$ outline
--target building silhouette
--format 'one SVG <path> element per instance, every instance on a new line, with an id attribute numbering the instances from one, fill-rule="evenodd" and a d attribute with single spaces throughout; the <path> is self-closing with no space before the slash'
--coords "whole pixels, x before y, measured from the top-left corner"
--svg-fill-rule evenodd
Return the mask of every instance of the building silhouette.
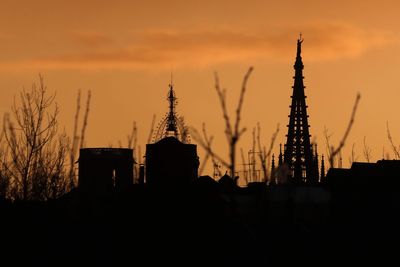
<path id="1" fill-rule="evenodd" d="M 380 160 L 375 163 L 357 162 L 353 163 L 350 168 L 330 168 L 324 180 L 328 185 L 334 188 L 343 188 L 352 189 L 356 188 L 361 189 L 369 188 L 375 190 L 381 187 L 385 187 L 389 189 L 396 190 L 399 188 L 400 182 L 398 178 L 400 169 L 400 160 Z"/>
<path id="2" fill-rule="evenodd" d="M 289 124 L 286 126 L 288 127 L 287 138 L 284 150 L 284 156 L 283 163 L 287 165 L 289 169 L 289 181 L 296 183 L 314 183 L 318 182 L 318 168 L 317 151 L 313 152 L 313 148 L 310 139 L 309 127 L 306 100 L 306 96 L 304 91 L 305 87 L 303 83 L 303 70 L 304 66 L 302 61 L 301 52 L 301 47 L 303 40 L 301 37 L 297 40 L 297 49 L 296 60 L 294 65 L 295 73 L 294 79 L 293 92 L 291 97 L 292 101 L 290 107 Z"/>
<path id="3" fill-rule="evenodd" d="M 179 185 L 187 184 L 198 177 L 199 160 L 197 154 L 197 146 L 193 144 L 184 144 L 176 138 L 171 136 L 162 139 L 156 143 L 146 145 L 146 183 L 150 185 L 166 184 Z"/>
<path id="4" fill-rule="evenodd" d="M 133 150 L 125 148 L 85 148 L 80 149 L 79 164 L 79 168 L 78 187 L 80 191 L 84 193 L 105 194 L 113 192 L 120 192 L 128 190 L 133 184 L 133 166 L 135 162 L 133 156 Z"/>
<path id="5" fill-rule="evenodd" d="M 168 98 L 169 110 L 165 117 L 158 126 L 154 137 L 155 143 L 146 145 L 146 158 L 145 162 L 146 172 L 146 183 L 150 185 L 165 184 L 184 184 L 192 181 L 198 177 L 199 159 L 197 155 L 197 146 L 189 143 L 189 139 L 188 132 L 184 124 L 183 119 L 178 117 L 176 110 L 177 99 L 171 82 L 169 86 Z"/>

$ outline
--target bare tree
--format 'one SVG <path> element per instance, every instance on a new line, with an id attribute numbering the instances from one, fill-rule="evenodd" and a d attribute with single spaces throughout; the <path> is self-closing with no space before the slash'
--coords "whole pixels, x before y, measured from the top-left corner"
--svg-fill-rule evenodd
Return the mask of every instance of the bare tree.
<path id="1" fill-rule="evenodd" d="M 156 115 L 154 113 L 153 117 L 149 133 L 147 143 L 150 144 L 151 142 L 154 131 L 154 128 L 156 119 Z"/>
<path id="2" fill-rule="evenodd" d="M 208 159 L 211 158 L 212 163 L 214 167 L 218 166 L 218 163 L 213 153 L 206 153 L 205 159 L 204 160 L 200 168 L 199 172 L 200 176 L 203 172 L 207 163 Z M 202 132 L 203 136 L 200 138 L 205 141 L 205 146 L 211 148 L 213 139 L 213 137 L 208 137 L 208 135 L 206 129 L 205 123 L 203 123 L 202 126 Z"/>
<path id="3" fill-rule="evenodd" d="M 356 162 L 358 157 L 356 156 L 355 147 L 355 143 L 353 143 L 350 157 L 349 158 L 349 163 L 351 166 L 353 162 L 354 164 L 355 160 Z"/>
<path id="4" fill-rule="evenodd" d="M 78 149 L 83 147 L 84 143 L 86 129 L 88 122 L 88 116 L 90 108 L 91 93 L 90 89 L 88 92 L 85 109 L 84 118 L 83 124 L 81 130 L 81 136 L 78 135 L 79 119 L 80 115 L 81 101 L 81 92 L 79 89 L 78 92 L 76 106 L 76 110 L 74 120 L 74 126 L 72 136 L 72 142 L 70 146 L 69 155 L 70 159 L 69 180 L 68 186 L 70 190 L 76 186 L 76 180 L 75 161 L 78 151 Z"/>
<path id="5" fill-rule="evenodd" d="M 248 163 L 246 163 L 245 157 L 244 155 L 243 148 L 240 149 L 241 157 L 243 172 L 243 177 L 245 181 L 245 184 L 248 184 L 248 178 L 249 174 L 247 170 Z"/>
<path id="6" fill-rule="evenodd" d="M 348 136 L 354 123 L 356 113 L 361 96 L 359 93 L 356 96 L 356 98 L 352 111 L 349 122 L 347 126 L 346 130 L 341 140 L 340 140 L 339 144 L 336 148 L 332 145 L 333 146 L 330 145 L 329 140 L 330 136 L 327 133 L 326 127 L 325 130 L 325 136 L 327 147 L 327 152 L 328 158 L 330 165 L 330 167 L 334 167 L 334 161 L 336 156 L 340 154 L 342 149 L 344 146 Z"/>
<path id="7" fill-rule="evenodd" d="M 276 129 L 271 138 L 270 145 L 268 150 L 267 152 L 266 147 L 261 145 L 261 137 L 260 139 L 261 128 L 259 122 L 257 125 L 257 138 L 258 148 L 260 152 L 259 155 L 264 176 L 264 181 L 268 181 L 268 168 L 271 155 L 275 141 L 279 132 L 279 124 L 278 124 Z"/>
<path id="8" fill-rule="evenodd" d="M 391 135 L 388 122 L 387 123 L 387 131 L 388 139 L 392 148 L 393 151 L 396 159 L 400 159 L 400 148 L 396 147 L 396 145 L 395 145 Z"/>
<path id="9" fill-rule="evenodd" d="M 131 133 L 130 133 L 127 137 L 128 148 L 135 149 L 137 145 L 137 130 L 136 121 L 133 121 L 133 125 Z"/>
<path id="10" fill-rule="evenodd" d="M 88 92 L 86 104 L 86 108 L 84 116 L 84 119 L 81 131 L 80 142 L 80 148 L 83 148 L 85 145 L 85 134 L 88 122 L 88 118 L 90 105 L 91 97 L 91 91 L 89 90 Z"/>
<path id="11" fill-rule="evenodd" d="M 7 159 L 7 152 L 3 141 L 4 133 L 3 129 L 1 129 L 0 136 L 0 197 L 8 197 L 9 190 L 11 182 L 10 178 L 7 174 L 7 168 L 8 164 Z"/>
<path id="12" fill-rule="evenodd" d="M 9 114 L 5 114 L 3 124 L 3 128 L 7 155 L 5 155 L 7 164 L 2 164 L 3 172 L 10 178 L 12 189 L 12 197 L 15 199 L 30 200 L 28 199 L 44 200 L 56 197 L 66 192 L 66 176 L 64 172 L 64 159 L 68 146 L 68 141 L 65 134 L 57 135 L 57 129 L 58 125 L 57 118 L 60 110 L 55 102 L 55 94 L 48 95 L 43 76 L 39 74 L 39 84 L 34 83 L 30 91 L 24 90 L 20 93 L 18 101 L 15 98 L 11 109 L 12 109 L 13 120 Z"/>
<path id="13" fill-rule="evenodd" d="M 332 157 L 332 147 L 330 143 L 330 140 L 331 136 L 328 132 L 328 130 L 324 125 L 324 133 L 326 148 L 326 153 L 330 167 L 331 168 L 335 167 L 335 159 L 336 158 Z"/>
<path id="14" fill-rule="evenodd" d="M 225 133 L 229 146 L 229 163 L 213 152 L 210 146 L 208 146 L 206 141 L 202 140 L 201 136 L 195 129 L 191 128 L 193 138 L 206 150 L 206 153 L 208 153 L 212 156 L 217 159 L 230 170 L 231 175 L 234 179 L 235 175 L 236 151 L 236 146 L 240 138 L 247 128 L 240 128 L 241 117 L 241 113 L 244 101 L 244 97 L 247 87 L 247 83 L 253 69 L 251 66 L 245 75 L 243 80 L 238 104 L 236 110 L 236 115 L 234 124 L 232 125 L 228 112 L 226 102 L 226 89 L 221 89 L 217 73 L 215 73 L 215 86 L 222 110 L 223 118 L 225 122 Z"/>
<path id="15" fill-rule="evenodd" d="M 363 143 L 363 152 L 365 160 L 369 163 L 371 159 L 371 150 L 369 146 L 367 144 L 366 140 L 366 136 L 364 136 Z"/>
<path id="16" fill-rule="evenodd" d="M 135 164 L 133 169 L 134 173 L 134 179 L 138 178 L 139 176 L 140 169 L 141 151 L 140 146 L 137 141 L 138 137 L 138 130 L 137 126 L 136 121 L 133 121 L 133 125 L 132 128 L 131 133 L 127 135 L 127 147 L 131 149 L 133 149 Z M 122 147 L 122 144 L 120 144 L 120 147 Z"/>

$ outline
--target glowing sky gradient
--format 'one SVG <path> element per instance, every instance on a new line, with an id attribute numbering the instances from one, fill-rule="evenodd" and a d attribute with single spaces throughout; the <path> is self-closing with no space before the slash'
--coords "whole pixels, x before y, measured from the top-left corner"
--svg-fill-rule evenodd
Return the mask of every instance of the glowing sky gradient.
<path id="1" fill-rule="evenodd" d="M 384 151 L 393 157 L 386 131 L 386 122 L 389 122 L 394 141 L 400 142 L 400 121 L 397 110 L 400 97 L 400 19 L 398 13 L 400 5 L 397 1 L 218 1 L 113 1 L 6 1 L 2 1 L 0 12 L 0 113 L 9 111 L 14 95 L 24 87 L 28 89 L 39 73 L 44 74 L 47 86 L 57 92 L 57 101 L 61 108 L 60 121 L 68 133 L 72 132 L 76 95 L 79 88 L 92 91 L 92 104 L 86 138 L 89 147 L 125 144 L 134 120 L 138 123 L 139 139 L 143 154 L 153 114 L 160 120 L 167 110 L 166 97 L 172 69 L 176 93 L 179 101 L 178 113 L 184 116 L 187 124 L 200 129 L 203 121 L 207 124 L 209 134 L 215 136 L 215 149 L 223 156 L 227 156 L 223 121 L 214 86 L 214 72 L 218 71 L 222 87 L 226 87 L 232 115 L 236 104 L 242 78 L 249 66 L 254 66 L 243 109 L 243 124 L 248 130 L 238 146 L 247 151 L 251 148 L 251 130 L 259 121 L 262 128 L 262 138 L 267 146 L 278 122 L 281 129 L 275 149 L 277 154 L 279 142 L 284 142 L 287 128 L 293 71 L 298 33 L 302 32 L 304 38 L 303 51 L 304 74 L 312 137 L 320 146 L 320 154 L 325 153 L 323 131 L 325 125 L 331 134 L 332 143 L 337 144 L 345 129 L 356 94 L 360 92 L 362 96 L 356 120 L 343 154 L 343 163 L 347 167 L 353 142 L 358 160 L 363 161 L 363 140 L 365 135 L 374 161 L 382 158 Z M 200 161 L 204 154 L 199 148 Z"/>

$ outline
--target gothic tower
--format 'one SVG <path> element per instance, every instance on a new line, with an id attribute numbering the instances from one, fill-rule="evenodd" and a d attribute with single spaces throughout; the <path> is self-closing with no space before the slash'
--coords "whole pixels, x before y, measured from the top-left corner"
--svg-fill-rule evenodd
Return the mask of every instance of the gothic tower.
<path id="1" fill-rule="evenodd" d="M 296 183 L 300 183 L 304 182 L 309 183 L 313 183 L 319 180 L 315 176 L 315 168 L 312 149 L 310 139 L 308 119 L 307 111 L 306 98 L 304 90 L 305 87 L 303 83 L 303 69 L 304 67 L 301 56 L 301 47 L 303 40 L 301 37 L 297 40 L 297 51 L 296 60 L 294 65 L 295 73 L 294 79 L 293 92 L 291 97 L 292 101 L 290 107 L 290 111 L 287 137 L 287 141 L 285 145 L 284 154 L 284 163 L 288 166 L 290 171 L 289 175 L 292 182 Z"/>
<path id="2" fill-rule="evenodd" d="M 177 99 L 174 90 L 171 79 L 167 98 L 169 105 L 169 109 L 165 116 L 158 126 L 154 136 L 153 143 L 146 145 L 145 175 L 146 183 L 150 186 L 173 186 L 186 184 L 198 178 L 199 159 L 197 153 L 197 146 L 190 143 L 189 136 L 182 117 L 178 117 L 176 110 Z"/>

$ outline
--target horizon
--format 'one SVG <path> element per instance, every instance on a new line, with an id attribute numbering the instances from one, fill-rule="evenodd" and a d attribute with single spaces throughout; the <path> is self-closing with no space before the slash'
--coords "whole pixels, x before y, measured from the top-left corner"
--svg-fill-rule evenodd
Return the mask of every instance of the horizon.
<path id="1" fill-rule="evenodd" d="M 331 142 L 336 146 L 345 132 L 357 92 L 362 96 L 352 129 L 343 151 L 343 166 L 347 166 L 353 143 L 359 161 L 366 161 L 363 156 L 363 137 L 372 150 L 372 163 L 388 154 L 395 158 L 387 137 L 386 122 L 388 122 L 395 144 L 400 141 L 400 126 L 394 109 L 399 92 L 396 80 L 400 62 L 398 26 L 400 22 L 395 11 L 399 4 L 394 1 L 385 1 L 386 5 L 373 1 L 355 1 L 324 4 L 309 0 L 305 4 L 288 1 L 272 5 L 258 1 L 235 3 L 190 2 L 174 1 L 167 4 L 160 1 L 145 3 L 119 1 L 112 4 L 101 2 L 96 6 L 88 2 L 78 4 L 62 2 L 40 1 L 34 4 L 28 2 L 22 5 L 9 2 L 1 12 L 0 47 L 4 52 L 0 59 L 1 114 L 10 110 L 14 95 L 38 80 L 38 74 L 42 73 L 50 92 L 56 91 L 61 111 L 59 122 L 71 135 L 78 89 L 82 88 L 82 100 L 86 98 L 86 91 L 91 89 L 92 97 L 86 138 L 86 147 L 119 147 L 119 141 L 126 145 L 126 137 L 131 131 L 133 121 L 137 122 L 139 142 L 143 156 L 153 114 L 157 124 L 168 110 L 167 94 L 172 72 L 175 93 L 178 100 L 177 113 L 185 118 L 186 124 L 200 130 L 203 122 L 207 125 L 208 134 L 215 136 L 213 149 L 226 159 L 228 155 L 222 113 L 214 87 L 214 72 L 218 72 L 221 87 L 226 88 L 229 111 L 233 117 L 242 80 L 247 68 L 253 65 L 254 71 L 249 80 L 243 108 L 242 125 L 248 129 L 236 148 L 239 156 L 241 147 L 246 153 L 251 147 L 251 131 L 260 121 L 263 144 L 268 147 L 271 136 L 279 122 L 280 131 L 274 146 L 275 156 L 279 151 L 279 143 L 285 143 L 294 72 L 293 66 L 296 53 L 296 41 L 301 31 L 304 38 L 302 52 L 311 138 L 319 144 L 319 155 L 326 154 L 323 131 L 325 125 L 331 135 Z M 205 153 L 198 147 L 201 163 Z M 213 175 L 210 165 L 204 175 Z M 237 165 L 241 163 L 238 156 Z"/>

